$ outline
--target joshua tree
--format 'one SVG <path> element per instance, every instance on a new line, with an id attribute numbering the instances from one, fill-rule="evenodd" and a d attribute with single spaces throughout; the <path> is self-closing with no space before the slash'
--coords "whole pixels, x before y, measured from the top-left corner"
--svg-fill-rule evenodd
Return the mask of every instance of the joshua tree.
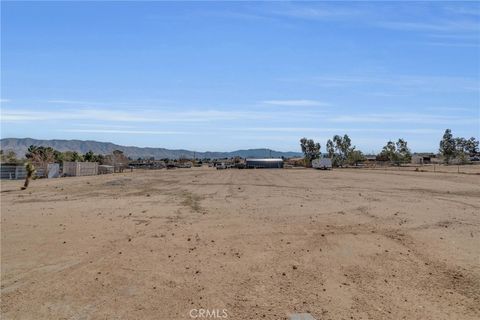
<path id="1" fill-rule="evenodd" d="M 27 172 L 25 181 L 24 186 L 20 189 L 23 190 L 24 190 L 28 188 L 30 181 L 32 177 L 35 173 L 35 168 L 33 164 L 29 161 L 28 161 L 25 166 L 26 168 L 26 172 Z"/>
<path id="2" fill-rule="evenodd" d="M 44 147 L 42 146 L 38 147 L 33 145 L 28 148 L 26 155 L 26 158 L 31 160 L 34 163 L 41 163 L 41 164 L 53 162 L 55 161 L 55 151 L 53 148 L 49 147 Z"/>
<path id="3" fill-rule="evenodd" d="M 27 158 L 31 158 L 31 155 L 35 154 L 39 151 L 38 150 L 39 147 L 38 147 L 34 145 L 30 145 L 27 150 L 26 156 Z"/>
<path id="4" fill-rule="evenodd" d="M 38 168 L 42 168 L 46 171 L 49 163 L 55 162 L 56 158 L 55 150 L 53 148 L 40 146 L 40 147 L 35 146 L 31 145 L 27 150 L 26 157 L 32 165 L 34 165 Z"/>

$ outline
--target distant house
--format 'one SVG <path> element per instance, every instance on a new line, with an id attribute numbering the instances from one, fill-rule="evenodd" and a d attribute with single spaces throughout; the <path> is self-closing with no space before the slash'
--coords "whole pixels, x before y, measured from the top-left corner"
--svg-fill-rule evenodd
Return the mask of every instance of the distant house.
<path id="1" fill-rule="evenodd" d="M 417 153 L 412 155 L 411 163 L 414 164 L 424 165 L 425 164 L 431 164 L 436 157 L 436 155 L 432 153 Z"/>
<path id="2" fill-rule="evenodd" d="M 365 155 L 363 160 L 362 158 L 362 160 L 358 162 L 361 166 L 369 167 L 386 166 L 390 163 L 390 160 L 385 156 L 380 154 L 378 155 Z"/>

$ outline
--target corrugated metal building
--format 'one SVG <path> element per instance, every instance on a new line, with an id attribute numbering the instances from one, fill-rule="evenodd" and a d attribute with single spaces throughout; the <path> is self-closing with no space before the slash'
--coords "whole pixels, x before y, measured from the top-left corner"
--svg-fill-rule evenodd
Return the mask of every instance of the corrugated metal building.
<path id="1" fill-rule="evenodd" d="M 283 168 L 284 161 L 280 158 L 247 158 L 246 161 L 246 168 Z"/>
<path id="2" fill-rule="evenodd" d="M 12 164 L 13 165 L 7 164 L 2 164 L 0 167 L 0 178 L 3 179 L 24 179 L 26 176 L 26 171 L 25 166 Z"/>
<path id="3" fill-rule="evenodd" d="M 25 165 L 6 164 L 2 164 L 1 166 L 0 164 L 0 179 L 7 179 L 12 180 L 21 179 L 25 179 L 26 175 L 26 170 Z M 38 177 L 44 177 L 45 175 L 45 169 L 43 168 L 36 168 L 36 171 L 35 176 Z"/>

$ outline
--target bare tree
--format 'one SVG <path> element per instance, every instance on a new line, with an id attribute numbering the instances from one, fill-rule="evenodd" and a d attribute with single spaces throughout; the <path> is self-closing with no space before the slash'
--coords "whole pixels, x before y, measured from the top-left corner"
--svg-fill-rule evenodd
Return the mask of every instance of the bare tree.
<path id="1" fill-rule="evenodd" d="M 128 167 L 129 159 L 124 155 L 123 151 L 117 150 L 113 150 L 112 154 L 108 155 L 103 158 L 103 163 L 106 164 L 114 166 L 114 170 L 117 172 L 123 172 L 124 169 Z"/>

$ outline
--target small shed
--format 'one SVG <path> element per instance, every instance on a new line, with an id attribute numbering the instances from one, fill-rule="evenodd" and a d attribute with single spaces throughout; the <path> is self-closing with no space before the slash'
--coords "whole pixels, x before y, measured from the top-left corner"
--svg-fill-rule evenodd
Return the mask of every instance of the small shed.
<path id="1" fill-rule="evenodd" d="M 113 174 L 114 172 L 115 167 L 110 165 L 99 165 L 98 168 L 98 174 Z"/>
<path id="2" fill-rule="evenodd" d="M 48 164 L 47 165 L 47 169 L 46 174 L 47 178 L 58 178 L 60 175 L 60 165 L 57 163 L 50 163 Z"/>
<path id="3" fill-rule="evenodd" d="M 97 175 L 98 173 L 98 163 L 96 162 L 63 162 L 63 174 L 67 176 L 84 176 Z"/>
<path id="4" fill-rule="evenodd" d="M 436 158 L 434 154 L 424 153 L 419 153 L 417 154 L 412 155 L 411 162 L 413 164 L 418 164 L 422 165 L 425 164 L 429 164 L 433 162 L 432 159 Z"/>
<path id="5" fill-rule="evenodd" d="M 283 168 L 284 163 L 283 159 L 279 158 L 247 158 L 245 162 L 246 169 L 247 168 Z"/>

